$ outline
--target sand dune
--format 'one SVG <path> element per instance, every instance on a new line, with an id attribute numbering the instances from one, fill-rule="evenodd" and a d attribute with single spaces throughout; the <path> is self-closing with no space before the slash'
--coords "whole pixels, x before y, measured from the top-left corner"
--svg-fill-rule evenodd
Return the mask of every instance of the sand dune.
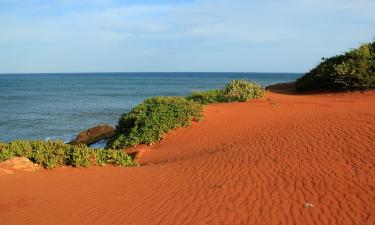
<path id="1" fill-rule="evenodd" d="M 63 168 L 51 171 L 43 171 L 0 176 L 0 224 L 134 224 L 261 224 L 314 224 L 318 225 L 345 224 L 363 225 L 375 223 L 375 91 L 364 93 L 300 95 L 270 93 L 261 100 L 248 102 L 211 105 L 205 108 L 205 120 L 190 127 L 176 130 L 169 134 L 163 142 L 149 147 L 139 146 L 138 160 L 143 166 L 131 168 L 97 167 L 85 169 Z M 313 207 L 305 207 L 305 203 L 312 203 Z"/>

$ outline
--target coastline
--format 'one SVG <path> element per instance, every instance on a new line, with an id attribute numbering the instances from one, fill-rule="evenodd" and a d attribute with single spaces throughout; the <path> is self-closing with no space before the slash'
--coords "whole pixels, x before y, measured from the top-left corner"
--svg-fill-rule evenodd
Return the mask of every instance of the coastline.
<path id="1" fill-rule="evenodd" d="M 43 139 L 69 141 L 82 130 L 101 124 L 117 125 L 118 119 L 123 113 L 131 111 L 134 107 L 148 98 L 156 96 L 183 96 L 190 95 L 192 91 L 220 88 L 228 82 L 234 79 L 246 79 L 255 81 L 265 86 L 270 83 L 285 82 L 297 79 L 301 74 L 257 73 L 200 73 L 115 73 L 61 74 L 29 74 L 0 76 L 0 126 L 0 142 L 7 142 L 20 139 L 34 140 Z M 39 85 L 29 85 L 35 83 Z"/>
<path id="2" fill-rule="evenodd" d="M 204 110 L 204 121 L 172 131 L 162 142 L 151 146 L 139 146 L 135 149 L 138 153 L 137 160 L 142 166 L 133 168 L 95 167 L 86 169 L 60 168 L 53 171 L 42 170 L 31 174 L 21 172 L 8 176 L 0 176 L 3 197 L 0 201 L 1 208 L 0 217 L 4 224 L 78 224 L 82 223 L 93 224 L 232 224 L 307 224 L 370 224 L 375 222 L 374 213 L 375 205 L 372 201 L 375 175 L 373 169 L 375 140 L 369 135 L 375 132 L 375 91 L 346 93 L 330 93 L 299 95 L 271 91 L 264 98 L 243 103 L 226 103 L 207 105 Z M 312 203 L 314 208 L 305 208 L 304 203 Z"/>
<path id="3" fill-rule="evenodd" d="M 108 0 L 86 1 L 42 1 L 0 0 L 0 8 L 3 27 L 0 75 L 0 225 L 270 225 L 375 225 L 375 38 L 372 34 L 375 26 L 375 0 L 322 2 L 318 1 L 116 1 Z"/>

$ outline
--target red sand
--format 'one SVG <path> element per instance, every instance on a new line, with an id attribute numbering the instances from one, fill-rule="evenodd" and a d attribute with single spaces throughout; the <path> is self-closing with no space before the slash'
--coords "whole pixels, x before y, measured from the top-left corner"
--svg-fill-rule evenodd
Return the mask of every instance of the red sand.
<path id="1" fill-rule="evenodd" d="M 85 169 L 63 168 L 51 171 L 43 171 L 0 176 L 0 224 L 112 224 L 179 224 L 314 224 L 318 225 L 345 224 L 362 225 L 375 223 L 375 92 L 363 93 L 307 95 L 302 96 L 271 93 L 262 100 L 242 103 L 211 105 L 205 108 L 205 120 L 190 127 L 174 131 L 161 143 L 141 150 L 138 161 L 144 166 L 131 168 L 97 167 Z M 314 207 L 306 208 L 304 203 L 312 203 Z"/>

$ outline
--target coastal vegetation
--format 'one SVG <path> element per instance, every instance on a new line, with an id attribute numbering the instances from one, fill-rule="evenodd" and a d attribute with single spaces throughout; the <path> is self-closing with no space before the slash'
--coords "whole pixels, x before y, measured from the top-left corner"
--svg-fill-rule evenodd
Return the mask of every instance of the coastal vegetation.
<path id="1" fill-rule="evenodd" d="M 191 95 L 186 97 L 154 97 L 147 99 L 142 103 L 133 108 L 130 112 L 124 113 L 120 118 L 113 136 L 109 141 L 106 149 L 98 149 L 90 148 L 85 144 L 88 140 L 91 144 L 95 130 L 104 131 L 106 139 L 108 138 L 107 133 L 112 133 L 111 129 L 99 126 L 80 133 L 85 142 L 72 142 L 73 144 L 65 144 L 61 141 L 43 141 L 39 140 L 31 141 L 15 141 L 8 143 L 0 143 L 0 162 L 15 157 L 24 157 L 46 168 L 50 169 L 62 166 L 85 167 L 92 165 L 102 165 L 109 164 L 121 166 L 132 166 L 137 165 L 132 158 L 121 150 L 116 150 L 135 146 L 139 144 L 152 144 L 159 141 L 165 136 L 167 132 L 176 128 L 189 126 L 194 121 L 200 121 L 203 116 L 203 105 L 211 103 L 228 102 L 244 102 L 248 100 L 262 97 L 264 94 L 264 90 L 259 84 L 244 80 L 234 80 L 221 89 L 211 90 L 199 92 L 195 92 Z"/>
<path id="2" fill-rule="evenodd" d="M 178 127 L 185 127 L 191 124 L 191 121 L 199 121 L 202 117 L 202 105 L 193 101 L 191 101 L 183 97 L 154 97 L 145 100 L 145 101 L 137 106 L 131 111 L 122 115 L 117 126 L 117 133 L 114 139 L 109 142 L 108 146 L 112 148 L 118 148 L 131 147 L 140 144 L 151 144 L 162 139 L 167 132 Z"/>
<path id="3" fill-rule="evenodd" d="M 296 91 L 321 90 L 362 90 L 375 89 L 375 40 L 371 43 L 363 44 L 358 48 L 330 58 L 323 58 L 323 62 L 307 73 L 296 81 Z"/>
<path id="4" fill-rule="evenodd" d="M 132 166 L 137 165 L 130 156 L 121 151 L 110 149 L 91 149 L 83 144 L 73 145 L 65 144 L 61 141 L 45 141 L 38 140 L 34 141 L 15 141 L 8 143 L 0 143 L 0 162 L 15 157 L 24 157 L 48 169 L 52 169 L 61 166 L 86 167 L 93 165 L 101 165 L 110 164 L 120 166 Z"/>
<path id="5" fill-rule="evenodd" d="M 251 99 L 263 97 L 264 89 L 258 84 L 245 80 L 234 80 L 228 84 L 222 89 L 204 91 L 200 92 L 194 92 L 191 96 L 183 97 L 154 97 L 146 100 L 137 106 L 130 112 L 123 114 L 119 120 L 116 130 L 116 136 L 108 143 L 108 147 L 113 148 L 121 148 L 132 147 L 141 144 L 152 144 L 161 140 L 165 135 L 169 131 L 176 128 L 189 126 L 192 121 L 200 121 L 202 117 L 203 104 L 222 102 L 243 102 Z"/>
<path id="6" fill-rule="evenodd" d="M 220 89 L 193 92 L 191 96 L 187 96 L 187 99 L 192 100 L 198 102 L 202 104 L 216 103 L 227 102 L 244 102 L 252 99 L 261 98 L 264 94 L 264 89 L 258 84 L 245 80 L 234 80 L 227 84 L 226 84 L 224 88 Z"/>

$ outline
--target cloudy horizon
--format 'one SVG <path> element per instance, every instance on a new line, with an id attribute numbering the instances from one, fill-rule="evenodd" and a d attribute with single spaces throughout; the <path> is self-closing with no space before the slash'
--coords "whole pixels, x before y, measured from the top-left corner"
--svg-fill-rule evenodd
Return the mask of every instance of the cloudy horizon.
<path id="1" fill-rule="evenodd" d="M 327 57 L 342 53 L 363 43 L 371 41 L 375 36 L 375 1 L 365 0 L 356 1 L 352 0 L 287 0 L 283 1 L 233 0 L 174 1 L 96 0 L 92 1 L 56 0 L 49 1 L 41 0 L 0 0 L 0 73 L 74 72 L 254 72 L 306 72 L 318 63 L 322 57 Z"/>

